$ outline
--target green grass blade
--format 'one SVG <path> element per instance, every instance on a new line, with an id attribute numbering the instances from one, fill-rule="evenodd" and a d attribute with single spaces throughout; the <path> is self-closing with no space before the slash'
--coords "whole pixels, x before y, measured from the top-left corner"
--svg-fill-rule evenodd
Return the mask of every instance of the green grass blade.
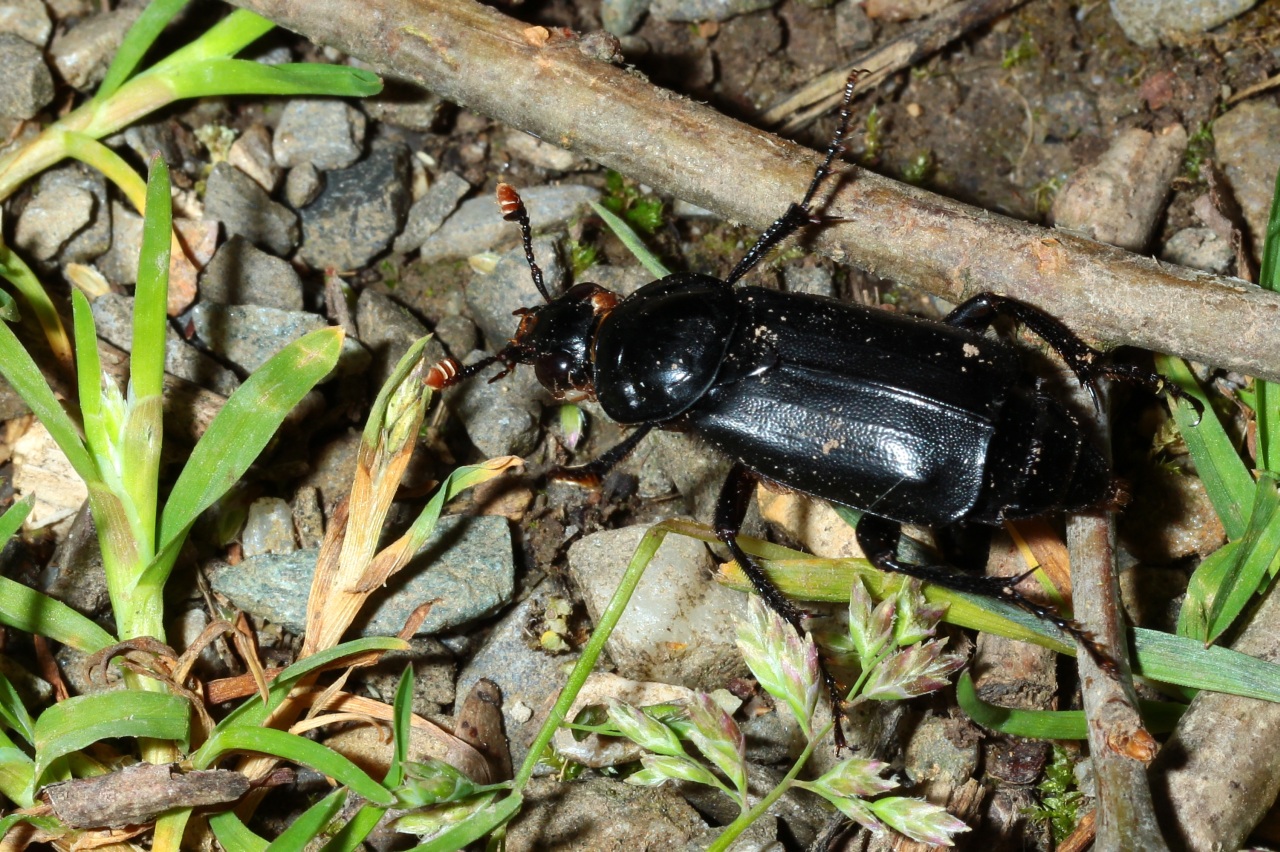
<path id="1" fill-rule="evenodd" d="M 970 675 L 966 670 L 956 683 L 957 701 L 962 710 L 976 723 L 990 730 L 1009 735 L 1034 739 L 1075 740 L 1088 739 L 1087 722 L 1084 711 L 1050 711 L 1007 708 L 985 702 L 978 696 Z M 1157 702 L 1142 700 L 1140 705 L 1144 726 L 1153 733 L 1166 733 L 1174 729 L 1178 720 L 1187 709 L 1186 705 L 1169 702 Z"/>
<path id="2" fill-rule="evenodd" d="M 108 98 L 131 76 L 147 52 L 172 19 L 189 0 L 151 0 L 127 33 L 116 51 L 110 66 L 94 98 L 100 102 Z"/>
<path id="3" fill-rule="evenodd" d="M 506 797 L 483 808 L 466 820 L 451 827 L 428 842 L 412 848 L 409 852 L 455 852 L 484 837 L 511 819 L 521 809 L 523 798 L 518 792 Z"/>
<path id="4" fill-rule="evenodd" d="M 363 848 L 363 842 L 386 814 L 387 809 L 365 804 L 350 821 L 336 833 L 331 840 L 322 847 L 321 852 L 354 852 Z"/>
<path id="5" fill-rule="evenodd" d="M 341 808 L 346 798 L 346 788 L 339 787 L 320 801 L 310 807 L 269 844 L 265 849 L 269 852 L 299 852 L 323 832 Z"/>
<path id="6" fill-rule="evenodd" d="M 238 852 L 264 852 L 268 847 L 268 842 L 248 829 L 234 811 L 226 811 L 209 817 L 208 824 L 221 848 Z"/>
<path id="7" fill-rule="evenodd" d="M 16 323 L 21 321 L 21 313 L 14 298 L 5 291 L 0 290 L 0 321 Z"/>
<path id="8" fill-rule="evenodd" d="M 108 436 L 104 427 L 102 397 L 104 385 L 96 332 L 96 326 L 88 300 L 77 288 L 71 291 L 76 359 L 76 374 L 79 404 L 88 446 L 104 448 L 109 446 Z"/>
<path id="9" fill-rule="evenodd" d="M 1157 368 L 1162 374 L 1176 382 L 1185 392 L 1199 400 L 1204 407 L 1204 414 L 1199 419 L 1190 405 L 1178 401 L 1174 407 L 1174 417 L 1211 502 L 1219 516 L 1230 539 L 1235 540 L 1244 534 L 1252 507 L 1254 480 L 1191 371 L 1181 359 L 1157 353 L 1156 358 Z"/>
<path id="10" fill-rule="evenodd" d="M 130 360 L 130 384 L 135 398 L 162 395 L 163 379 L 167 323 L 166 314 L 170 257 L 172 217 L 169 169 L 163 159 L 157 156 L 152 161 L 145 206 L 133 318 L 132 350 Z"/>
<path id="11" fill-rule="evenodd" d="M 115 639 L 96 623 L 57 600 L 7 578 L 0 576 L 0 622 L 21 631 L 49 638 L 86 653 L 94 653 L 114 643 Z"/>
<path id="12" fill-rule="evenodd" d="M 166 693 L 130 690 L 97 693 L 69 698 L 46 709 L 35 723 L 37 781 L 54 760 L 108 738 L 137 737 L 178 741 L 185 745 L 189 732 L 190 707 L 184 699 Z"/>
<path id="13" fill-rule="evenodd" d="M 34 495 L 29 495 L 11 505 L 0 517 L 0 548 L 2 548 L 19 529 L 29 513 L 34 503 Z"/>
<path id="14" fill-rule="evenodd" d="M 97 470 L 83 442 L 78 429 L 59 403 L 35 363 L 6 323 L 0 323 L 0 372 L 50 433 L 78 475 L 88 483 L 98 480 Z"/>
<path id="15" fill-rule="evenodd" d="M 407 759 L 410 742 L 413 694 L 414 686 L 413 665 L 406 666 L 399 683 L 393 703 L 394 716 L 393 731 L 393 757 L 383 784 L 389 788 L 395 788 L 403 782 L 404 772 L 404 764 Z"/>
<path id="16" fill-rule="evenodd" d="M 251 375 L 232 395 L 216 416 L 192 452 L 173 489 L 163 511 L 160 540 L 166 549 L 181 539 L 200 513 L 210 506 L 233 486 L 258 456 L 286 417 L 304 396 L 332 370 L 342 347 L 342 333 L 337 327 L 313 332 L 287 346 Z"/>
<path id="17" fill-rule="evenodd" d="M 589 203 L 593 210 L 605 223 L 624 245 L 655 278 L 664 278 L 671 274 L 662 262 L 653 254 L 630 226 L 621 218 L 598 203 L 593 201 Z"/>
<path id="18" fill-rule="evenodd" d="M 6 728 L 13 731 L 23 738 L 28 744 L 34 744 L 34 721 L 27 710 L 21 696 L 8 678 L 0 674 L 0 717 L 3 721 Z"/>
<path id="19" fill-rule="evenodd" d="M 1192 575 L 1180 610 L 1176 631 L 1177 635 L 1207 643 L 1210 631 L 1209 610 L 1219 589 L 1236 561 L 1240 542 L 1229 542 L 1203 559 Z"/>
<path id="20" fill-rule="evenodd" d="M 0 732 L 0 793 L 22 808 L 31 808 L 34 804 L 35 798 L 34 793 L 35 767 L 34 762 L 22 749 L 18 747 L 4 734 Z M 0 830 L 0 838 L 4 834 Z"/>
<path id="21" fill-rule="evenodd" d="M 1280 665 L 1218 646 L 1205 646 L 1202 642 L 1157 631 L 1135 628 L 1132 632 L 1135 673 L 1156 681 L 1193 689 L 1208 690 L 1280 703 Z"/>
<path id="22" fill-rule="evenodd" d="M 71 348 L 60 315 L 42 284 L 22 258 L 11 250 L 0 236 L 0 276 L 9 281 L 31 306 L 33 314 L 44 335 L 49 342 L 54 355 L 60 362 L 67 365 L 71 364 Z"/>
<path id="23" fill-rule="evenodd" d="M 1280 473 L 1280 389 L 1274 383 L 1258 380 L 1255 386 L 1257 397 L 1256 413 L 1258 430 L 1257 441 L 1259 468 Z M 1278 172 L 1263 246 L 1261 270 L 1259 283 L 1265 290 L 1280 291 L 1280 172 Z"/>
<path id="24" fill-rule="evenodd" d="M 301 765 L 308 766 L 349 787 L 353 792 L 378 805 L 391 806 L 395 800 L 391 792 L 374 780 L 349 759 L 324 745 L 295 734 L 269 728 L 234 727 L 226 730 L 216 731 L 191 760 L 196 769 L 206 769 L 222 756 L 231 752 L 242 751 L 269 755 Z"/>
<path id="25" fill-rule="evenodd" d="M 232 56 L 270 31 L 275 25 L 270 21 L 248 10 L 237 9 L 213 26 L 194 41 L 165 57 L 150 68 L 147 73 L 160 72 L 201 62 L 214 58 Z"/>
<path id="26" fill-rule="evenodd" d="M 1280 552 L 1280 495 L 1274 475 L 1264 475 L 1258 480 L 1248 527 L 1235 552 L 1236 558 L 1229 563 L 1234 569 L 1226 573 L 1213 599 L 1208 618 L 1210 626 L 1207 641 L 1214 642 L 1227 630 L 1258 592 L 1263 589 L 1274 574 L 1273 567 Z"/>
<path id="27" fill-rule="evenodd" d="M 190 98 L 235 95 L 278 95 L 282 96 L 325 95 L 340 97 L 369 97 L 381 92 L 382 80 L 372 71 L 345 66 L 298 63 L 271 66 L 248 60 L 225 58 L 217 58 L 171 68 L 164 73 L 164 80 L 178 98 Z"/>

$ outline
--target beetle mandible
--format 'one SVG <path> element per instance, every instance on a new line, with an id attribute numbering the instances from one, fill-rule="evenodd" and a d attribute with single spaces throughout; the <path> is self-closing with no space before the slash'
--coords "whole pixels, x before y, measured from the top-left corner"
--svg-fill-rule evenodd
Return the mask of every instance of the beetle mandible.
<path id="1" fill-rule="evenodd" d="M 505 219 L 519 224 L 531 276 L 547 304 L 519 310 L 519 326 L 508 347 L 469 367 L 449 358 L 434 367 L 427 383 L 440 390 L 501 362 L 500 378 L 519 364 L 533 365 L 538 379 L 557 399 L 580 394 L 597 400 L 609 418 L 637 429 L 589 465 L 552 472 L 554 477 L 595 484 L 654 428 L 695 432 L 734 461 L 715 510 L 714 529 L 764 600 L 802 634 L 802 612 L 775 587 L 737 540 L 756 481 L 767 481 L 862 511 L 855 535 L 868 560 L 878 568 L 1002 599 L 1053 623 L 1075 638 L 1108 671 L 1116 670 L 1111 656 L 1077 623 L 1023 596 L 1015 587 L 1021 578 L 982 577 L 900 560 L 897 553 L 902 524 L 942 528 L 970 524 L 998 526 L 1005 520 L 1120 505 L 1124 495 L 1087 428 L 1025 368 L 1018 348 L 984 333 L 999 316 L 1010 316 L 1046 341 L 1097 399 L 1097 381 L 1110 377 L 1183 398 L 1179 389 L 1154 373 L 1109 362 L 1057 319 L 1032 306 L 995 293 L 982 293 L 960 304 L 939 323 L 826 298 L 736 284 L 782 240 L 806 225 L 820 223 L 812 204 L 843 148 L 857 71 L 847 81 L 837 130 L 803 197 L 770 226 L 724 280 L 686 271 L 652 282 L 625 298 L 593 283 L 580 283 L 552 299 L 533 255 L 529 217 L 516 190 L 501 183 L 496 193 Z M 823 667 L 831 700 L 838 709 L 841 693 Z"/>

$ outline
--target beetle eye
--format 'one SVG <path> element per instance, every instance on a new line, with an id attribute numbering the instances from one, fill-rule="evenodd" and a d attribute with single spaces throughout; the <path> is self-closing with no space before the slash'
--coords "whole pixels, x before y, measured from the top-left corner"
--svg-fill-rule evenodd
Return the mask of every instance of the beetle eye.
<path id="1" fill-rule="evenodd" d="M 573 389 L 570 373 L 574 362 L 568 353 L 560 352 L 554 352 L 542 356 L 537 359 L 535 366 L 535 376 L 541 384 L 554 394 L 560 394 Z"/>

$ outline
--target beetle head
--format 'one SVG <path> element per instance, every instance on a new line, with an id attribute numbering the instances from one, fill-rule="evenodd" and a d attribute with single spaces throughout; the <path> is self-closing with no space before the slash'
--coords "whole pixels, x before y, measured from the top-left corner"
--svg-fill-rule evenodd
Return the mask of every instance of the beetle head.
<path id="1" fill-rule="evenodd" d="M 508 364 L 532 364 L 539 382 L 558 399 L 572 392 L 579 392 L 594 396 L 591 350 L 594 337 L 600 321 L 620 301 L 615 293 L 592 283 L 581 283 L 544 305 L 533 308 L 523 308 L 515 313 L 520 316 L 520 324 L 509 346 L 498 355 Z"/>

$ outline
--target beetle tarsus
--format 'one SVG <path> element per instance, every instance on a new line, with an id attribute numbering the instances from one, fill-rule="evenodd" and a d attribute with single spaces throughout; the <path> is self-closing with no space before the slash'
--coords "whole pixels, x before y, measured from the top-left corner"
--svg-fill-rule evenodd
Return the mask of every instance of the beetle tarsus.
<path id="1" fill-rule="evenodd" d="M 654 424 L 643 424 L 622 441 L 591 462 L 573 467 L 555 467 L 548 472 L 548 478 L 564 481 L 590 488 L 598 488 L 608 472 L 632 452 L 654 426 Z"/>

